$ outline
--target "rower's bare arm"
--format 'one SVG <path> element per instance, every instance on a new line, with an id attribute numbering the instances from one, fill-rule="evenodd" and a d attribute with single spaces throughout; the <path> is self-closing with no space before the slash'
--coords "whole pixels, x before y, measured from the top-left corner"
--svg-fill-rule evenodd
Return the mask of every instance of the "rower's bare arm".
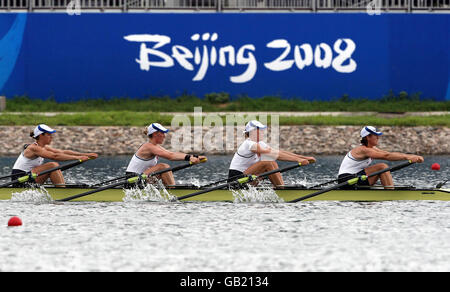
<path id="1" fill-rule="evenodd" d="M 407 154 L 396 152 L 390 152 L 386 151 L 376 148 L 375 149 L 371 148 L 364 147 L 362 151 L 366 156 L 371 158 L 374 159 L 379 159 L 391 161 L 407 160 L 411 160 L 413 162 L 421 163 L 425 160 L 422 156 Z"/>
<path id="2" fill-rule="evenodd" d="M 151 156 L 155 155 L 166 159 L 172 161 L 180 161 L 185 160 L 185 158 L 187 154 L 186 153 L 178 152 L 173 152 L 169 151 L 158 145 L 147 144 L 147 146 L 142 150 L 146 150 L 151 152 L 150 155 Z M 197 157 L 191 156 L 190 158 L 190 162 L 194 163 L 198 163 L 206 160 L 206 156 L 201 156 Z"/>
<path id="3" fill-rule="evenodd" d="M 79 159 L 83 160 L 87 160 L 90 159 L 86 156 L 79 156 L 71 155 L 63 153 L 63 151 L 51 151 L 53 150 L 57 150 L 59 149 L 49 148 L 51 149 L 35 146 L 37 147 L 32 147 L 30 150 L 37 156 L 48 159 L 58 161 L 79 160 Z"/>
<path id="4" fill-rule="evenodd" d="M 314 159 L 313 163 L 315 160 L 314 158 L 310 157 L 307 158 L 287 151 L 275 149 L 268 147 L 264 148 L 256 144 L 252 147 L 251 151 L 256 153 L 259 154 L 268 156 L 274 159 L 274 160 L 287 161 L 298 162 L 302 164 L 302 165 L 306 165 L 310 163 L 309 159 Z"/>
<path id="5" fill-rule="evenodd" d="M 260 145 L 256 143 L 251 147 L 251 149 L 250 150 L 255 153 L 259 155 L 262 155 L 267 156 L 275 160 L 279 159 L 279 151 L 276 149 L 274 149 L 269 146 L 263 147 Z"/>
<path id="6" fill-rule="evenodd" d="M 62 150 L 53 148 L 47 145 L 45 148 L 50 151 L 57 153 L 61 153 L 74 156 L 80 157 L 84 157 L 86 156 L 90 158 L 88 159 L 96 159 L 98 156 L 98 154 L 94 153 L 83 153 L 71 150 Z"/>
<path id="7" fill-rule="evenodd" d="M 315 161 L 317 160 L 313 157 L 305 156 L 291 152 L 286 151 L 282 150 L 279 151 L 282 152 L 286 154 L 291 155 L 297 158 L 298 159 L 308 160 L 310 164 L 311 163 L 317 162 Z"/>
<path id="8" fill-rule="evenodd" d="M 86 156 L 90 158 L 88 159 L 94 159 L 98 158 L 98 154 L 96 153 L 83 153 L 70 150 L 64 150 L 63 154 L 64 153 L 65 154 L 79 156 Z"/>
<path id="9" fill-rule="evenodd" d="M 306 159 L 306 158 L 288 151 L 280 150 L 278 152 L 278 160 L 283 161 L 289 161 L 301 163 L 303 165 L 307 165 L 310 163 L 309 159 Z"/>
<path id="10" fill-rule="evenodd" d="M 146 143 L 140 150 L 140 154 L 144 157 L 146 157 L 157 156 L 171 161 L 182 160 L 184 159 L 184 157 L 181 153 L 177 152 L 173 152 L 169 151 L 158 145 L 150 144 L 152 143 Z"/>
<path id="11" fill-rule="evenodd" d="M 260 155 L 265 154 L 265 155 L 269 155 L 275 150 L 268 146 L 266 148 L 262 147 L 257 143 L 255 143 L 251 148 L 250 150 L 255 153 Z"/>

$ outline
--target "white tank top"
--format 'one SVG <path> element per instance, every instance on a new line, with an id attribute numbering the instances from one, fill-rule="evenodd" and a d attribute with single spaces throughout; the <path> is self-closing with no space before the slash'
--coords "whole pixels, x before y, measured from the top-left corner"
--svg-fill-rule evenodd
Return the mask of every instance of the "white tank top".
<path id="1" fill-rule="evenodd" d="M 27 172 L 29 172 L 34 168 L 43 164 L 45 158 L 39 157 L 32 159 L 30 159 L 24 156 L 24 150 L 19 156 L 16 161 L 13 167 L 13 169 L 21 170 Z"/>
<path id="2" fill-rule="evenodd" d="M 134 173 L 141 174 L 146 170 L 151 167 L 156 166 L 158 162 L 158 157 L 156 156 L 150 159 L 144 159 L 138 156 L 137 155 L 138 150 L 133 156 L 128 165 L 126 172 L 130 172 Z M 141 148 L 139 147 L 138 151 Z"/>
<path id="3" fill-rule="evenodd" d="M 339 175 L 344 174 L 355 174 L 363 170 L 369 166 L 372 162 L 372 158 L 368 158 L 363 160 L 358 160 L 354 158 L 351 154 L 351 151 L 349 151 L 343 160 L 340 167 L 338 176 Z"/>
<path id="4" fill-rule="evenodd" d="M 262 159 L 255 152 L 251 151 L 252 147 L 257 143 L 247 138 L 240 146 L 237 151 L 234 155 L 230 165 L 229 169 L 238 171 L 243 172 L 249 168 L 249 167 L 258 162 Z M 262 148 L 266 148 L 269 146 L 265 143 L 260 140 L 259 144 Z"/>

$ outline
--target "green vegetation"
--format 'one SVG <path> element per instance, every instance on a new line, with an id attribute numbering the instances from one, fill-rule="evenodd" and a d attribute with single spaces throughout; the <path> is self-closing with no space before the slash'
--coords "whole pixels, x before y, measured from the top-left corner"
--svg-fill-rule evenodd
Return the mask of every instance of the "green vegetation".
<path id="1" fill-rule="evenodd" d="M 141 112 L 137 113 L 129 111 L 110 111 L 108 112 L 92 112 L 69 114 L 65 114 L 63 113 L 52 116 L 45 116 L 41 114 L 34 114 L 30 113 L 18 114 L 5 113 L 0 116 L 0 125 L 34 125 L 42 123 L 55 126 L 57 125 L 64 126 L 143 126 L 147 125 L 152 121 L 159 121 L 161 124 L 170 125 L 173 115 L 161 115 L 157 113 L 147 112 Z"/>
<path id="2" fill-rule="evenodd" d="M 439 115 L 435 116 L 411 116 L 392 118 L 386 118 L 375 116 L 366 116 L 362 117 L 358 116 L 340 116 L 336 117 L 328 116 L 296 117 L 280 117 L 280 125 L 321 125 L 325 126 L 344 125 L 352 125 L 359 126 L 364 125 L 387 126 L 441 126 L 450 127 L 450 115 Z"/>
<path id="3" fill-rule="evenodd" d="M 203 98 L 187 95 L 172 99 L 168 97 L 151 97 L 143 99 L 121 98 L 114 98 L 109 100 L 93 99 L 61 103 L 57 102 L 53 99 L 42 100 L 25 97 L 8 98 L 6 111 L 0 114 L 0 125 L 35 125 L 42 122 L 51 125 L 84 126 L 145 126 L 153 120 L 170 126 L 173 116 L 170 112 L 186 112 L 192 115 L 194 107 L 202 107 L 202 112 L 254 112 L 257 116 L 258 112 L 335 112 L 339 111 L 352 112 L 375 112 L 392 113 L 438 111 L 450 111 L 450 101 L 437 101 L 430 99 L 422 99 L 419 94 L 408 95 L 405 91 L 398 94 L 390 93 L 378 100 L 360 99 L 351 98 L 346 95 L 331 101 L 307 101 L 299 99 L 282 99 L 278 97 L 266 97 L 253 99 L 244 95 L 232 100 L 228 93 L 214 93 L 206 94 Z M 358 125 L 369 124 L 379 126 L 443 126 L 450 127 L 450 115 L 430 116 L 410 116 L 386 118 L 379 115 L 359 116 L 311 116 L 305 117 L 280 115 L 279 119 L 280 125 Z M 50 116 L 37 113 L 58 113 Z M 163 115 L 159 112 L 169 112 Z M 226 117 L 222 117 L 224 124 Z"/>
<path id="4" fill-rule="evenodd" d="M 147 112 L 115 111 L 107 112 L 92 112 L 68 114 L 63 113 L 52 116 L 46 116 L 39 114 L 34 114 L 30 113 L 20 114 L 5 113 L 0 115 L 0 125 L 28 125 L 33 126 L 40 123 L 45 123 L 52 126 L 146 126 L 151 122 L 158 122 L 167 125 L 171 125 L 173 115 L 161 115 L 157 113 Z M 279 121 L 280 125 L 363 125 L 368 124 L 378 126 L 443 126 L 450 127 L 450 115 L 426 116 L 411 116 L 391 118 L 386 118 L 370 115 L 372 116 L 320 116 L 294 117 L 280 116 Z M 222 116 L 222 121 L 225 126 L 226 123 L 226 117 Z M 191 124 L 195 124 L 192 116 L 190 116 Z"/>
<path id="5" fill-rule="evenodd" d="M 232 99 L 228 93 L 210 93 L 201 98 L 189 95 L 184 95 L 172 99 L 168 97 L 150 97 L 142 99 L 122 98 L 113 98 L 108 100 L 98 99 L 93 99 L 61 103 L 57 102 L 53 99 L 41 100 L 24 97 L 8 98 L 6 111 L 11 112 L 72 112 L 105 111 L 160 112 L 193 112 L 193 107 L 202 107 L 203 112 L 211 112 L 226 111 L 237 112 L 241 111 L 250 112 L 273 111 L 284 112 L 300 111 L 315 112 L 341 111 L 358 112 L 364 111 L 383 112 L 443 111 L 450 111 L 450 101 L 438 101 L 420 98 L 420 94 L 408 95 L 405 91 L 398 94 L 391 92 L 387 95 L 382 97 L 378 100 L 371 100 L 364 98 L 352 98 L 347 95 L 328 101 L 308 101 L 300 99 L 282 99 L 278 97 L 265 97 L 253 99 L 247 96 L 242 96 Z"/>

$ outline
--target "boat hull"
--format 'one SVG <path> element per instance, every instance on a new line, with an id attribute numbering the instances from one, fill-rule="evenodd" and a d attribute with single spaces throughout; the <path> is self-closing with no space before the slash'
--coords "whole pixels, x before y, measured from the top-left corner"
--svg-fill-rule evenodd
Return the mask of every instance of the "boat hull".
<path id="1" fill-rule="evenodd" d="M 404 200 L 429 200 L 450 201 L 450 190 L 415 189 L 411 190 L 407 189 L 386 190 L 382 189 L 366 189 L 364 190 L 335 190 L 316 196 L 304 201 L 381 201 Z M 125 193 L 123 189 L 110 189 L 72 200 L 75 201 L 116 202 L 120 202 L 124 201 Z M 182 201 L 236 201 L 236 198 L 230 190 L 217 190 L 211 192 L 189 198 Z M 45 189 L 53 200 L 58 200 L 92 190 L 91 188 L 59 188 L 49 187 Z M 289 201 L 313 193 L 318 190 L 304 189 L 285 189 L 275 191 L 280 200 Z M 25 191 L 29 191 L 31 189 L 17 188 L 0 188 L 0 200 L 11 200 L 13 193 L 15 198 Z M 187 188 L 168 189 L 170 194 L 178 197 L 194 193 L 199 190 Z"/>

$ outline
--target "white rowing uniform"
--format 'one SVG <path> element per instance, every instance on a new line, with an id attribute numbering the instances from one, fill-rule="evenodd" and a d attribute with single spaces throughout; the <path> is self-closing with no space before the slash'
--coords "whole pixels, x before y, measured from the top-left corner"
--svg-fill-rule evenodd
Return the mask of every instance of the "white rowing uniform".
<path id="1" fill-rule="evenodd" d="M 261 161 L 261 157 L 256 153 L 251 150 L 257 142 L 250 140 L 248 137 L 240 146 L 237 151 L 234 155 L 229 168 L 231 170 L 235 170 L 243 172 L 249 168 L 249 167 L 258 162 Z M 263 148 L 268 148 L 268 145 L 264 142 L 260 141 L 258 144 Z"/>
<path id="2" fill-rule="evenodd" d="M 28 158 L 24 156 L 24 153 L 25 149 L 23 150 L 19 156 L 16 161 L 13 167 L 13 170 L 21 170 L 25 172 L 29 172 L 34 168 L 43 164 L 44 160 L 45 159 L 41 157 L 37 157 L 33 159 Z M 33 143 L 36 144 L 37 146 L 37 143 Z"/>
<path id="3" fill-rule="evenodd" d="M 129 163 L 126 172 L 141 174 L 146 170 L 149 168 L 156 166 L 158 162 L 158 157 L 156 156 L 150 159 L 145 159 L 138 156 L 137 153 L 139 151 L 136 151 Z M 138 150 L 143 146 L 141 145 Z"/>
<path id="4" fill-rule="evenodd" d="M 353 157 L 351 153 L 351 151 L 349 151 L 343 160 L 340 167 L 338 176 L 339 175 L 344 174 L 356 174 L 360 172 L 369 166 L 372 162 L 372 158 L 362 159 L 364 160 L 359 160 Z"/>

